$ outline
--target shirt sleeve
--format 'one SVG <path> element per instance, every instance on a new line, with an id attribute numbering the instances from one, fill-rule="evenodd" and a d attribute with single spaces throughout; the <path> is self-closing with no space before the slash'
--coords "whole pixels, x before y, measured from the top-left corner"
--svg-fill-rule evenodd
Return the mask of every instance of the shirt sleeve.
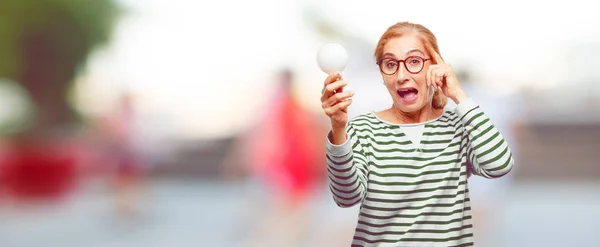
<path id="1" fill-rule="evenodd" d="M 501 134 L 493 124 L 491 120 L 471 98 L 470 98 L 456 106 L 455 111 L 461 120 L 464 131 L 463 140 L 466 140 L 466 148 L 468 165 L 472 174 L 488 178 L 496 178 L 501 177 L 510 172 L 514 164 L 514 159 L 511 151 L 507 143 Z"/>
<path id="2" fill-rule="evenodd" d="M 361 202 L 365 196 L 368 180 L 367 160 L 364 148 L 353 126 L 349 124 L 346 129 L 347 138 L 345 143 L 338 145 L 332 144 L 330 140 L 331 132 L 328 134 L 326 144 L 326 154 L 329 185 L 333 198 L 337 205 L 344 208 L 353 206 Z"/>

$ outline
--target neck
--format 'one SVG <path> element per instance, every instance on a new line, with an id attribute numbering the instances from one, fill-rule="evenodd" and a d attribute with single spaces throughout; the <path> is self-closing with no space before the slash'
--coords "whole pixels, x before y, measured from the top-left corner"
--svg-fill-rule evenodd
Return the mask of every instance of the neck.
<path id="1" fill-rule="evenodd" d="M 439 115 L 439 109 L 433 109 L 431 105 L 427 104 L 426 106 L 419 110 L 414 112 L 404 112 L 397 108 L 398 107 L 393 107 L 389 110 L 394 119 L 398 122 L 405 124 L 410 124 L 426 122 L 435 118 Z"/>

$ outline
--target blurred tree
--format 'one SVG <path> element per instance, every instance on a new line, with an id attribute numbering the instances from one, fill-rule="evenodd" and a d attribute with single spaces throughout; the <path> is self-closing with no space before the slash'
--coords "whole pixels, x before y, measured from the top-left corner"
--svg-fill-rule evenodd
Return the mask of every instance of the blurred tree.
<path id="1" fill-rule="evenodd" d="M 76 112 L 69 104 L 68 96 L 71 85 L 80 70 L 84 67 L 88 57 L 97 47 L 109 41 L 114 23 L 119 12 L 114 0 L 0 0 L 0 77 L 20 84 L 26 93 L 24 97 L 30 99 L 32 120 L 12 136 L 7 156 L 0 165 L 0 186 L 16 198 L 31 197 L 49 197 L 58 198 L 76 184 L 78 159 L 82 147 L 71 140 L 74 133 L 70 127 L 79 122 Z"/>
<path id="2" fill-rule="evenodd" d="M 67 97 L 70 86 L 78 71 L 84 66 L 88 56 L 98 46 L 106 43 L 110 38 L 114 24 L 119 13 L 117 6 L 113 0 L 35 0 L 31 1 L 17 0 L 0 0 L 0 78 L 4 77 L 23 85 L 33 102 L 35 118 L 23 134 L 27 136 L 38 136 L 52 133 L 65 126 L 77 122 L 77 116 L 74 110 L 69 106 Z"/>

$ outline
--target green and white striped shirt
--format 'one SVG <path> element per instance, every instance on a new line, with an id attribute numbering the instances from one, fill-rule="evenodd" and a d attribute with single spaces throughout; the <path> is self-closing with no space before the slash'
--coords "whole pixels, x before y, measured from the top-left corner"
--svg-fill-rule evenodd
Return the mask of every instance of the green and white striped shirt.
<path id="1" fill-rule="evenodd" d="M 410 125 L 391 124 L 381 120 L 373 113 L 364 114 L 352 119 L 347 126 L 348 141 L 340 145 L 333 145 L 328 138 L 326 144 L 329 184 L 335 202 L 341 207 L 350 207 L 360 203 L 360 213 L 353 240 L 352 246 L 474 246 L 473 228 L 467 178 L 473 174 L 489 178 L 497 178 L 506 174 L 512 169 L 514 162 L 511 152 L 506 142 L 489 119 L 471 98 L 460 104 L 452 111 L 447 110 L 437 119 L 423 123 L 424 128 L 420 143 L 415 143 L 404 133 Z"/>

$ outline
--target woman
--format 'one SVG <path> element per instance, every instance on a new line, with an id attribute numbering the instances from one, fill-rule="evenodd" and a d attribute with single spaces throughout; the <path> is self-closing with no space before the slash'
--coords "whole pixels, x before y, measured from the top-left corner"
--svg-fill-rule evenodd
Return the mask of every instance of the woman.
<path id="1" fill-rule="evenodd" d="M 492 179 L 502 177 L 512 169 L 514 161 L 509 147 L 490 120 L 462 88 L 451 68 L 440 56 L 437 41 L 431 31 L 419 24 L 401 22 L 390 27 L 382 36 L 378 43 L 375 54 L 385 85 L 393 100 L 392 106 L 384 111 L 365 113 L 348 122 L 347 109 L 352 101 L 353 92 L 342 90 L 348 83 L 337 73 L 326 78 L 321 100 L 324 111 L 331 121 L 331 129 L 326 142 L 327 160 L 330 186 L 335 202 L 341 207 L 350 207 L 360 203 L 360 213 L 353 240 L 353 246 L 474 246 L 473 228 L 467 180 L 472 174 Z M 453 111 L 443 111 L 449 97 L 458 105 Z"/>

